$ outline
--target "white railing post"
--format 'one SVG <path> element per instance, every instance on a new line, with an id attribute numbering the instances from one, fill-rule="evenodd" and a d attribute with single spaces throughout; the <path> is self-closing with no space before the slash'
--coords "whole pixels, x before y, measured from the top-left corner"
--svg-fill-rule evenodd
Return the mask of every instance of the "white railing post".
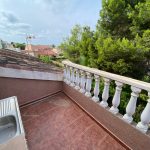
<path id="1" fill-rule="evenodd" d="M 110 111 L 115 114 L 117 114 L 119 110 L 118 111 L 118 107 L 120 103 L 120 98 L 122 89 L 123 83 L 116 81 L 115 82 L 117 86 L 116 85 L 116 89 L 112 102 L 113 106 L 110 108 Z"/>
<path id="2" fill-rule="evenodd" d="M 75 86 L 76 84 L 75 89 L 79 90 L 80 88 L 79 83 L 80 85 L 80 80 L 79 71 L 80 70 L 76 69 L 76 73 L 75 84 Z"/>
<path id="3" fill-rule="evenodd" d="M 65 64 L 64 67 L 64 82 L 67 83 L 67 68 Z"/>
<path id="4" fill-rule="evenodd" d="M 106 108 L 108 105 L 107 101 L 109 97 L 109 89 L 110 83 L 110 79 L 104 78 L 104 89 L 102 95 L 102 100 L 100 104 L 102 107 Z"/>
<path id="5" fill-rule="evenodd" d="M 98 98 L 99 92 L 99 86 L 100 82 L 99 84 L 100 80 L 100 77 L 98 75 L 94 75 L 95 83 L 94 92 L 94 96 L 92 98 L 93 101 L 98 102 L 99 100 L 99 96 Z"/>
<path id="6" fill-rule="evenodd" d="M 75 76 L 75 71 L 73 67 L 71 69 L 71 82 L 70 86 L 73 86 L 71 87 L 75 86 L 74 82 Z"/>
<path id="7" fill-rule="evenodd" d="M 67 66 L 67 83 L 69 86 L 70 82 L 70 68 L 71 67 Z"/>
<path id="8" fill-rule="evenodd" d="M 141 122 L 138 123 L 136 127 L 138 129 L 144 133 L 146 133 L 148 129 L 150 121 L 150 91 L 148 94 L 149 97 L 148 102 L 146 106 L 141 115 Z"/>
<path id="9" fill-rule="evenodd" d="M 140 92 L 141 92 L 141 89 L 131 86 L 132 94 L 131 92 L 131 97 L 128 104 L 126 108 L 126 113 L 123 117 L 123 118 L 126 122 L 130 123 L 134 120 L 133 119 L 132 115 L 135 113 L 137 100 L 138 97 Z"/>
<path id="10" fill-rule="evenodd" d="M 80 91 L 81 93 L 85 93 L 85 85 L 86 81 L 85 76 L 85 72 L 82 70 L 80 70 L 81 76 L 80 87 L 81 87 Z"/>
<path id="11" fill-rule="evenodd" d="M 85 96 L 90 97 L 91 97 L 91 87 L 92 81 L 92 77 L 91 73 L 87 72 L 86 73 L 87 77 L 86 84 L 86 91 Z"/>

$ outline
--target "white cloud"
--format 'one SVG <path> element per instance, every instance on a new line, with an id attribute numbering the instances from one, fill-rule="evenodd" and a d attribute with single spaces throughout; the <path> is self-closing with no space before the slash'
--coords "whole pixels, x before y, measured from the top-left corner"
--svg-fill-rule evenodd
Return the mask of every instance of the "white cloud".
<path id="1" fill-rule="evenodd" d="M 18 24 L 14 24 L 9 27 L 11 28 L 12 27 L 14 29 L 18 29 L 16 28 L 23 30 L 27 30 L 31 28 L 31 25 L 24 23 L 16 23 Z"/>
<path id="2" fill-rule="evenodd" d="M 73 0 L 74 1 L 68 0 L 32 0 L 34 4 L 38 4 L 41 8 L 42 6 L 44 10 L 45 9 L 53 14 L 58 14 L 56 15 L 61 14 L 62 14 L 63 11 L 63 16 L 66 11 L 67 13 L 72 11 L 72 7 L 75 5 L 75 1 Z M 80 0 L 76 0 L 76 2 L 78 1 Z"/>
<path id="3" fill-rule="evenodd" d="M 13 12 L 5 11 L 1 11 L 0 14 L 0 31 L 4 33 L 15 35 L 23 35 L 24 33 L 25 32 L 29 30 L 30 28 L 31 30 L 31 25 L 26 23 L 21 22 L 21 21 L 18 16 L 16 16 Z"/>
<path id="4" fill-rule="evenodd" d="M 19 19 L 16 15 L 11 12 L 1 11 L 1 16 L 0 20 L 9 22 L 10 23 L 16 23 L 20 20 Z"/>

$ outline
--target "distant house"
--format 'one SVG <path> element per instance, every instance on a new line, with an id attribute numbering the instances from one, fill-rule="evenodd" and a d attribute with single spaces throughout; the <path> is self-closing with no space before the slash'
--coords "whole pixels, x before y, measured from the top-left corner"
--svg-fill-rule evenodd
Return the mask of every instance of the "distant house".
<path id="1" fill-rule="evenodd" d="M 7 42 L 0 39 L 0 49 L 6 49 L 15 51 L 19 52 L 22 51 L 18 48 L 15 48 L 13 45 L 13 44 Z"/>
<path id="2" fill-rule="evenodd" d="M 30 55 L 37 57 L 40 55 L 49 56 L 54 56 L 54 57 L 58 55 L 59 54 L 56 50 L 56 48 L 52 48 L 51 46 L 47 45 L 34 45 L 28 44 L 27 46 L 26 44 L 25 50 L 23 52 Z"/>
<path id="3" fill-rule="evenodd" d="M 53 51 L 58 54 L 58 55 L 62 53 L 62 50 L 59 48 L 53 48 Z"/>

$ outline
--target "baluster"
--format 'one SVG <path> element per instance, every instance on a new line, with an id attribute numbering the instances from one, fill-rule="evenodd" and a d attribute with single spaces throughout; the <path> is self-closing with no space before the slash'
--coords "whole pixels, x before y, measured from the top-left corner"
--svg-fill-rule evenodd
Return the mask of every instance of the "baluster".
<path id="1" fill-rule="evenodd" d="M 132 115 L 135 113 L 137 100 L 138 97 L 140 92 L 141 92 L 141 89 L 131 86 L 131 89 L 132 91 L 130 100 L 126 108 L 126 113 L 123 117 L 123 118 L 126 122 L 130 123 L 134 120 L 133 119 Z"/>
<path id="2" fill-rule="evenodd" d="M 72 67 L 70 67 L 70 86 L 72 82 Z"/>
<path id="3" fill-rule="evenodd" d="M 67 80 L 67 68 L 65 64 L 64 66 L 64 81 L 66 84 Z"/>
<path id="4" fill-rule="evenodd" d="M 115 94 L 112 101 L 113 106 L 110 108 L 110 111 L 115 114 L 117 114 L 119 110 L 118 111 L 118 107 L 120 103 L 120 98 L 122 89 L 123 83 L 121 83 L 117 81 L 115 81 L 116 85 L 117 85 L 116 89 Z"/>
<path id="5" fill-rule="evenodd" d="M 138 123 L 136 127 L 138 129 L 144 133 L 146 133 L 148 129 L 150 121 L 150 91 L 148 94 L 149 98 L 146 106 L 141 115 L 141 122 Z"/>
<path id="6" fill-rule="evenodd" d="M 81 83 L 82 79 L 81 81 L 82 74 L 81 76 L 81 71 L 80 69 L 79 80 L 79 86 L 80 88 L 78 89 L 81 89 Z"/>
<path id="7" fill-rule="evenodd" d="M 86 73 L 87 77 L 86 86 L 86 91 L 85 96 L 90 97 L 91 97 L 91 93 L 90 90 L 91 92 L 91 88 L 92 78 L 91 73 L 87 72 Z"/>
<path id="8" fill-rule="evenodd" d="M 75 89 L 79 90 L 80 88 L 79 83 L 80 85 L 80 82 L 79 71 L 80 70 L 76 69 L 76 73 L 75 84 L 76 84 Z"/>
<path id="9" fill-rule="evenodd" d="M 67 66 L 67 84 L 70 84 L 70 68 L 71 67 Z"/>
<path id="10" fill-rule="evenodd" d="M 93 101 L 98 102 L 99 100 L 99 96 L 98 98 L 99 92 L 99 87 L 100 77 L 98 75 L 94 75 L 95 83 L 94 92 L 94 96 L 92 98 Z"/>
<path id="11" fill-rule="evenodd" d="M 71 87 L 75 86 L 74 82 L 75 76 L 75 71 L 73 67 L 70 69 L 72 69 L 71 72 L 71 82 L 70 86 L 73 86 Z"/>
<path id="12" fill-rule="evenodd" d="M 102 95 L 102 100 L 100 104 L 102 106 L 105 108 L 108 106 L 107 99 L 108 101 L 109 95 L 109 89 L 110 83 L 110 79 L 104 78 L 104 89 Z"/>
<path id="13" fill-rule="evenodd" d="M 81 87 L 80 91 L 81 93 L 85 93 L 85 82 L 86 84 L 85 76 L 85 72 L 81 70 L 81 72 L 80 70 L 81 76 L 80 87 Z"/>

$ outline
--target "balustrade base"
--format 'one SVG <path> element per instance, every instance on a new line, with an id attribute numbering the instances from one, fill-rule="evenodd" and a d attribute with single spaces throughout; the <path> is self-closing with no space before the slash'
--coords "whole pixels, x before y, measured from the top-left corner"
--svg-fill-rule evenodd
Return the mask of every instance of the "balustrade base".
<path id="1" fill-rule="evenodd" d="M 79 92 L 81 93 L 85 93 L 85 90 L 84 89 L 80 89 Z"/>
<path id="2" fill-rule="evenodd" d="M 108 106 L 108 103 L 104 101 L 102 101 L 101 100 L 100 105 L 105 108 Z"/>
<path id="3" fill-rule="evenodd" d="M 64 82 L 67 83 L 67 79 L 64 79 Z"/>
<path id="4" fill-rule="evenodd" d="M 124 121 L 128 122 L 127 123 L 131 124 L 133 120 L 132 116 L 130 116 L 127 114 L 126 113 L 123 117 Z"/>
<path id="5" fill-rule="evenodd" d="M 66 84 L 70 85 L 70 80 L 69 82 L 67 79 Z"/>
<path id="6" fill-rule="evenodd" d="M 91 97 L 91 93 L 87 92 L 85 94 L 86 97 Z"/>
<path id="7" fill-rule="evenodd" d="M 70 86 L 74 87 L 76 85 L 73 83 L 71 83 Z"/>
<path id="8" fill-rule="evenodd" d="M 116 114 L 119 112 L 118 108 L 114 107 L 113 105 L 109 110 L 111 113 Z"/>
<path id="9" fill-rule="evenodd" d="M 99 98 L 94 96 L 93 95 L 92 100 L 95 102 L 99 102 Z"/>
<path id="10" fill-rule="evenodd" d="M 75 89 L 78 90 L 81 88 L 79 86 L 75 86 Z"/>
<path id="11" fill-rule="evenodd" d="M 141 123 L 143 122 L 139 122 L 136 127 L 137 129 L 144 133 L 146 133 L 148 129 L 148 125 L 146 124 Z"/>

